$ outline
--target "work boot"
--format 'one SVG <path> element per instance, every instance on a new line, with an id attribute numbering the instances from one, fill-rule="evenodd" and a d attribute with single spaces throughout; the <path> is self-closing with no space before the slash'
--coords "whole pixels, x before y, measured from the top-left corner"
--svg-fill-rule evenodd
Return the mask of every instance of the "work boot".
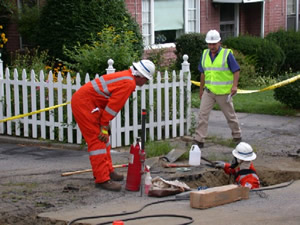
<path id="1" fill-rule="evenodd" d="M 193 140 L 193 145 L 198 145 L 198 146 L 200 149 L 204 147 L 204 143 L 202 142 L 198 142 L 200 141 Z"/>
<path id="2" fill-rule="evenodd" d="M 233 142 L 237 145 L 242 141 L 242 138 L 233 138 Z"/>
<path id="3" fill-rule="evenodd" d="M 115 191 L 120 191 L 121 189 L 121 184 L 114 182 L 110 180 L 107 181 L 102 183 L 97 183 L 95 184 L 96 188 L 100 188 L 99 187 L 106 190 Z"/>
<path id="4" fill-rule="evenodd" d="M 124 177 L 123 175 L 118 173 L 114 171 L 110 173 L 110 176 L 111 180 L 116 181 L 121 181 L 125 178 Z"/>

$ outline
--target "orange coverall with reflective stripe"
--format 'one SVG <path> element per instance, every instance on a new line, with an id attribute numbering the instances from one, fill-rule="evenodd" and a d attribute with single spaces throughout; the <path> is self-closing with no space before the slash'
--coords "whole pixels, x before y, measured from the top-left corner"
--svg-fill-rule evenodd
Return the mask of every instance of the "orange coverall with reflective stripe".
<path id="1" fill-rule="evenodd" d="M 77 91 L 76 91 L 72 97 L 71 104 L 73 114 L 76 121 L 88 146 L 89 157 L 91 164 L 95 181 L 95 183 L 101 183 L 111 179 L 109 175 L 113 170 L 110 152 L 110 143 L 105 143 L 99 140 L 98 137 L 100 133 L 100 126 L 105 126 L 109 125 L 109 121 L 113 119 L 122 108 L 131 94 L 136 89 L 136 83 L 131 71 L 132 70 L 126 70 L 120 72 L 104 75 L 89 82 L 84 85 Z"/>
<path id="2" fill-rule="evenodd" d="M 249 173 L 250 174 L 240 175 L 235 178 L 235 180 L 237 184 L 245 187 L 249 187 L 250 189 L 259 188 L 260 186 L 259 178 L 258 178 L 257 174 Z M 238 167 L 234 169 L 230 168 L 230 165 L 232 164 L 226 163 L 224 169 L 225 173 L 230 174 L 236 175 L 240 170 L 240 168 Z M 253 170 L 255 173 L 256 171 L 254 167 L 252 162 L 249 169 Z"/>

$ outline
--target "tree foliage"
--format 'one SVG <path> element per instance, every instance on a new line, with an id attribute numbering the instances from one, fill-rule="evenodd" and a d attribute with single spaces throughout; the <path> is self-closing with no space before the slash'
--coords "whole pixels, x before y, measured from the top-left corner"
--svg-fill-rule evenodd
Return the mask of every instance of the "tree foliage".
<path id="1" fill-rule="evenodd" d="M 87 43 L 92 34 L 96 35 L 99 32 L 106 26 L 116 26 L 117 32 L 121 32 L 130 30 L 134 32 L 139 42 L 134 45 L 135 49 L 141 55 L 143 50 L 142 37 L 140 33 L 138 24 L 132 19 L 130 14 L 126 9 L 125 4 L 123 0 L 61 0 L 47 0 L 45 5 L 42 9 L 40 16 L 40 21 L 39 26 L 37 43 L 40 45 L 41 49 L 49 49 L 49 54 L 57 58 L 66 59 L 66 58 L 63 54 L 63 46 L 70 49 L 79 43 L 83 44 Z"/>

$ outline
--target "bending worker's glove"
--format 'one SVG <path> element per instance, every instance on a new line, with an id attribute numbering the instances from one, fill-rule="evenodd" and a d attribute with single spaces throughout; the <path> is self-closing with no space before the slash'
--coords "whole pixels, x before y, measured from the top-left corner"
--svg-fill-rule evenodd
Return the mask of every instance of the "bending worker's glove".
<path id="1" fill-rule="evenodd" d="M 100 133 L 98 137 L 99 140 L 103 142 L 107 143 L 109 139 L 109 126 L 101 126 L 100 129 Z"/>
<path id="2" fill-rule="evenodd" d="M 221 161 L 215 161 L 214 163 L 216 164 L 214 164 L 216 168 L 220 168 L 224 169 L 225 165 L 225 162 Z"/>

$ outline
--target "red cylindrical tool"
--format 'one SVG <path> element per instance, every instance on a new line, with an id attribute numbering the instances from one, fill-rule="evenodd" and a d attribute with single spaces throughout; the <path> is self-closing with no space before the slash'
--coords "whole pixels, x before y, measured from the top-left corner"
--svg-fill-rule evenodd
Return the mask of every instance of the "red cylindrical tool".
<path id="1" fill-rule="evenodd" d="M 140 138 L 138 138 L 137 137 L 135 146 L 133 145 L 131 145 L 129 161 L 128 165 L 127 178 L 126 182 L 126 186 L 125 188 L 130 191 L 139 191 L 140 187 L 141 179 L 141 170 L 140 151 Z"/>

